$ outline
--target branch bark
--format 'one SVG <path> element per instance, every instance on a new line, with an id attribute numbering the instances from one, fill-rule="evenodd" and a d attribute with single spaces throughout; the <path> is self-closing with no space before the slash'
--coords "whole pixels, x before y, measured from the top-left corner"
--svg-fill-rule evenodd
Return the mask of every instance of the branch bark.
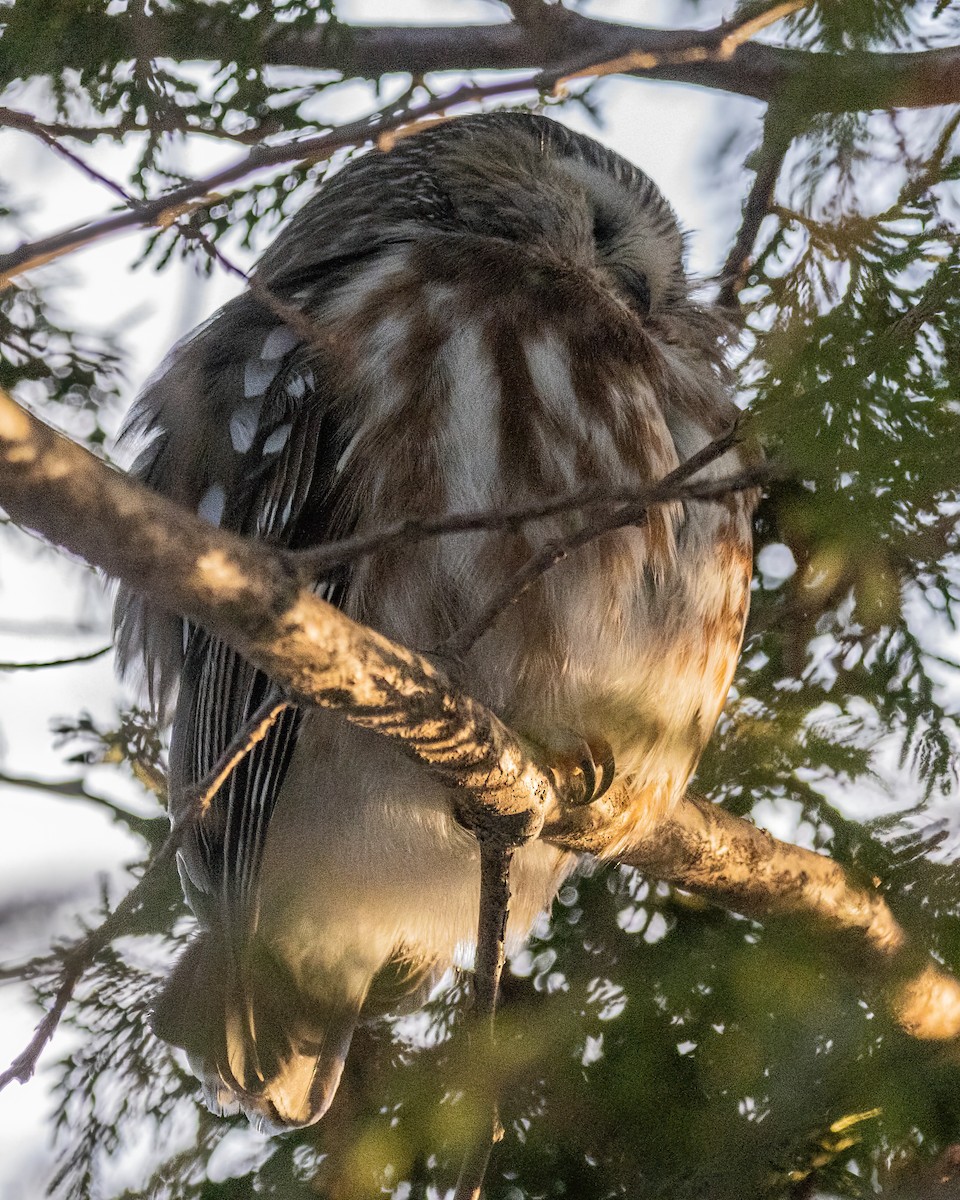
<path id="1" fill-rule="evenodd" d="M 647 55 L 657 58 L 656 66 L 632 68 L 631 74 L 721 90 L 765 101 L 787 92 L 795 111 L 809 114 L 895 107 L 919 107 L 960 102 L 960 47 L 908 53 L 851 51 L 840 54 L 807 51 L 754 42 L 738 45 L 727 58 L 683 59 L 693 47 L 716 44 L 730 32 L 727 23 L 710 30 L 664 30 L 592 18 L 552 5 L 543 21 L 479 25 L 361 27 L 337 24 L 267 26 L 260 39 L 265 64 L 342 72 L 344 77 L 376 78 L 391 72 L 410 73 L 535 70 L 544 66 L 544 25 L 549 26 L 549 51 L 553 62 L 596 63 Z M 233 41 L 230 19 L 213 7 L 208 18 L 199 22 L 195 6 L 181 13 L 156 11 L 143 21 L 140 50 L 129 46 L 130 59 L 147 46 L 150 54 L 178 59 L 220 61 Z M 106 16 L 91 24 L 85 47 L 104 64 L 116 65 L 125 51 L 114 20 Z"/>
<path id="2" fill-rule="evenodd" d="M 637 836 L 630 794 L 621 786 L 586 806 L 581 776 L 559 770 L 479 703 L 458 694 L 427 659 L 353 622 L 302 587 L 288 556 L 218 530 L 132 481 L 36 420 L 0 391 L 0 502 L 17 520 L 208 628 L 272 677 L 291 699 L 336 710 L 348 721 L 381 733 L 433 771 L 458 797 L 459 816 L 479 834 L 509 846 L 540 835 L 565 848 L 615 858 L 748 915 L 809 916 L 827 930 L 861 944 L 863 964 L 884 977 L 892 1010 L 904 1029 L 918 1038 L 953 1039 L 960 1036 L 960 983 L 912 945 L 879 893 L 854 884 L 832 860 L 788 845 L 701 800 L 687 800 L 651 833 Z"/>

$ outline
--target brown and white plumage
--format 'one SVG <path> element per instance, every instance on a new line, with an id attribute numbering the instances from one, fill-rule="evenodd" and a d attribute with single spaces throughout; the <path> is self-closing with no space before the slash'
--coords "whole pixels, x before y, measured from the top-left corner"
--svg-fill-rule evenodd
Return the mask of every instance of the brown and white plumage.
<path id="1" fill-rule="evenodd" d="M 176 351 L 138 404 L 129 427 L 148 439 L 135 468 L 146 482 L 224 526 L 295 547 L 384 526 L 403 517 L 519 504 L 587 485 L 642 486 L 658 479 L 715 437 L 732 420 L 715 319 L 690 299 L 673 212 L 647 176 L 596 143 L 541 117 L 498 113 L 451 121 L 351 162 L 292 220 L 257 268 L 258 284 L 311 320 L 318 335 L 305 345 L 301 320 L 288 325 L 252 293 L 239 297 Z M 234 773 L 180 853 L 184 887 L 201 927 L 157 1002 L 156 1029 L 188 1052 L 213 1104 L 235 1102 L 269 1129 L 316 1121 L 332 1100 L 356 1021 L 422 993 L 475 936 L 478 900 L 477 850 L 472 839 L 453 819 L 444 789 L 386 744 L 321 712 L 288 712 Z M 749 500 L 654 508 L 643 525 L 607 534 L 571 556 L 514 604 L 465 656 L 457 682 L 519 729 L 550 747 L 576 736 L 611 745 L 619 776 L 634 783 L 636 829 L 654 820 L 682 793 L 725 700 L 742 636 L 750 572 Z M 351 615 L 420 650 L 438 646 L 477 611 L 537 547 L 583 520 L 567 514 L 511 532 L 465 534 L 382 550 L 320 586 Z M 171 752 L 172 817 L 183 815 L 185 789 L 208 770 L 272 685 L 223 645 L 123 592 L 118 603 L 118 643 L 126 665 L 143 661 L 156 698 L 179 686 Z M 518 945 L 573 863 L 569 855 L 535 842 L 515 857 L 509 939 Z M 733 451 L 704 474 L 737 466 Z"/>

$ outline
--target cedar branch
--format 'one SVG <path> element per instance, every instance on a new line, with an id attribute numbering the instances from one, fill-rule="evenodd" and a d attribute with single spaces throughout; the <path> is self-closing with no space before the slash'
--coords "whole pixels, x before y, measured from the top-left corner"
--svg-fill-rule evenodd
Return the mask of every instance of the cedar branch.
<path id="1" fill-rule="evenodd" d="M 787 93 L 796 112 L 810 114 L 960 103 L 960 48 L 952 47 L 908 53 L 851 51 L 840 54 L 791 48 L 752 41 L 739 44 L 727 58 L 697 58 L 688 52 L 704 45 L 713 46 L 730 32 L 726 23 L 709 30 L 663 29 L 600 20 L 554 4 L 548 22 L 431 26 L 377 26 L 273 24 L 266 27 L 259 41 L 264 64 L 343 73 L 343 78 L 377 78 L 388 73 L 403 72 L 422 77 L 435 72 L 534 71 L 544 66 L 542 24 L 549 24 L 549 44 L 552 61 L 606 62 L 632 55 L 653 55 L 659 64 L 634 74 L 730 92 L 766 102 Z M 180 60 L 224 61 L 225 49 L 233 44 L 231 19 L 213 5 L 202 21 L 193 7 L 183 13 L 155 8 L 143 21 L 142 39 L 148 42 L 154 55 Z M 115 19 L 103 17 L 91 28 L 86 42 L 91 58 L 110 68 L 137 56 L 139 47 L 123 45 Z"/>

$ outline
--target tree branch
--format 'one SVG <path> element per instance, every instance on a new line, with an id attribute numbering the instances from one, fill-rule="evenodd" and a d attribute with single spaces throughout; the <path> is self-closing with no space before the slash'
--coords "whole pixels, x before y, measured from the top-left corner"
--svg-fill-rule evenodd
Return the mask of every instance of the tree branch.
<path id="1" fill-rule="evenodd" d="M 952 1039 L 960 1035 L 960 983 L 911 945 L 881 896 L 851 883 L 832 860 L 787 845 L 703 801 L 684 801 L 652 832 L 637 829 L 639 807 L 625 786 L 586 806 L 581 777 L 554 767 L 482 705 L 457 693 L 427 659 L 358 625 L 302 587 L 289 555 L 221 531 L 127 478 L 36 420 L 0 391 L 0 501 L 16 519 L 210 630 L 271 677 L 293 700 L 335 710 L 349 722 L 378 732 L 430 769 L 453 792 L 458 816 L 481 837 L 508 847 L 540 835 L 563 847 L 613 857 L 750 915 L 810 915 L 834 934 L 857 937 L 866 964 L 884 974 L 891 1008 L 905 1030 L 918 1037 Z M 70 958 L 53 1006 L 31 1045 L 45 1045 L 83 969 L 79 957 Z M 108 921 L 85 942 L 85 954 L 105 944 L 133 906 L 144 878 Z M 29 1061 L 21 1055 L 5 1078 L 22 1078 Z M 172 857 L 175 842 L 167 839 L 160 860 Z M 282 707 L 276 701 L 271 712 L 256 715 L 264 724 Z"/>
<path id="2" fill-rule="evenodd" d="M 89 791 L 82 777 L 63 780 L 44 780 L 29 776 L 18 776 L 0 770 L 0 784 L 44 793 L 51 796 L 81 799 L 106 810 L 114 821 L 125 825 L 134 833 L 142 837 L 149 843 L 155 844 L 155 832 L 158 821 L 166 821 L 163 817 L 144 817 L 105 797 Z"/>
<path id="3" fill-rule="evenodd" d="M 699 47 L 714 47 L 731 32 L 727 23 L 710 30 L 665 30 L 599 20 L 554 5 L 550 12 L 550 49 L 554 62 L 600 63 L 641 55 L 654 56 L 656 64 L 632 69 L 634 74 L 722 90 L 766 101 L 786 92 L 795 111 L 805 113 L 856 111 L 893 107 L 920 107 L 960 102 L 960 47 L 907 53 L 851 51 L 840 54 L 806 51 L 753 42 L 738 44 L 727 57 L 698 59 L 688 53 Z M 386 73 L 403 72 L 422 76 L 436 71 L 535 70 L 544 65 L 541 29 L 515 21 L 502 24 L 476 25 L 368 27 L 318 24 L 314 27 L 270 25 L 260 39 L 264 63 L 341 73 L 346 77 L 376 78 Z M 179 59 L 205 59 L 219 62 L 232 42 L 231 20 L 212 7 L 208 20 L 198 22 L 195 8 L 183 15 L 157 11 L 145 21 L 153 54 Z M 103 21 L 99 58 L 106 63 L 117 63 L 115 23 Z"/>
<path id="4" fill-rule="evenodd" d="M 739 18 L 705 31 L 661 31 L 601 22 L 558 8 L 549 8 L 551 62 L 544 66 L 538 53 L 524 63 L 499 63 L 500 69 L 537 68 L 529 80 L 499 80 L 487 85 L 465 85 L 412 109 L 384 110 L 325 134 L 277 145 L 257 145 L 245 158 L 209 176 L 108 217 L 71 228 L 0 255 L 0 292 L 18 275 L 101 238 L 132 228 L 167 225 L 186 214 L 216 201 L 215 190 L 259 171 L 288 163 L 325 161 L 335 150 L 373 140 L 386 150 L 399 129 L 415 130 L 425 118 L 437 116 L 463 104 L 560 89 L 573 79 L 619 72 L 723 88 L 720 76 L 739 64 L 755 88 L 729 87 L 768 101 L 778 97 L 796 114 L 960 102 L 960 48 L 911 54 L 827 54 L 777 48 L 746 40 L 759 30 L 807 4 L 810 0 L 786 0 L 767 9 L 748 8 Z M 328 67 L 330 63 L 297 61 L 304 49 L 336 42 L 340 49 L 384 32 L 407 47 L 411 59 L 393 67 L 381 61 L 370 75 L 398 69 L 420 75 L 427 71 L 453 68 L 453 64 L 418 66 L 410 35 L 419 43 L 448 41 L 459 51 L 471 35 L 501 37 L 503 28 L 530 37 L 515 21 L 508 26 L 450 27 L 439 31 L 412 27 L 361 32 L 336 25 L 336 37 L 323 25 L 315 33 L 274 27 L 264 36 L 264 62 L 275 64 L 278 45 L 288 49 L 285 65 Z M 176 42 L 176 16 L 157 15 L 148 38 L 156 53 L 198 58 L 205 28 L 220 29 L 214 59 L 230 39 L 217 14 L 208 27 L 197 23 L 191 9 L 189 48 Z M 43 126 L 27 117 L 28 130 L 69 154 Z M 22 114 L 5 109 L 7 123 L 26 128 Z M 173 43 L 163 48 L 165 28 Z"/>
<path id="5" fill-rule="evenodd" d="M 457 693 L 427 659 L 357 624 L 298 584 L 298 573 L 287 555 L 211 527 L 183 509 L 128 479 L 37 420 L 0 391 L 0 500 L 8 512 L 53 541 L 208 629 L 269 675 L 293 700 L 335 710 L 353 724 L 380 732 L 429 768 L 462 797 L 461 818 L 475 828 L 507 826 L 520 841 L 536 835 L 546 809 L 584 799 L 581 783 L 556 778 L 534 752 L 482 705 Z"/>
<path id="6" fill-rule="evenodd" d="M 491 1064 L 495 1061 L 496 1024 L 495 1019 L 500 982 L 505 959 L 505 938 L 510 896 L 509 876 L 513 847 L 500 839 L 489 837 L 480 840 L 481 873 L 478 934 L 474 973 L 474 1015 L 480 1024 L 477 1034 L 486 1037 Z M 484 1118 L 467 1145 L 455 1190 L 454 1200 L 479 1200 L 492 1148 L 503 1136 L 498 1110 L 498 1089 L 490 1071 L 482 1072 L 483 1086 L 478 1086 L 478 1109 Z"/>
<path id="7" fill-rule="evenodd" d="M 52 668 L 84 663 L 96 660 L 108 654 L 112 647 L 108 645 L 95 651 L 67 657 L 49 660 L 27 661 L 0 661 L 0 672 L 9 671 L 25 671 Z"/>
<path id="8" fill-rule="evenodd" d="M 910 942 L 879 890 L 856 885 L 833 859 L 775 839 L 767 832 L 699 797 L 687 796 L 657 828 L 638 838 L 632 828 L 628 799 L 613 792 L 589 809 L 548 820 L 541 836 L 612 858 L 737 912 L 755 918 L 809 918 L 837 943 L 845 966 L 858 966 L 867 978 L 882 979 L 887 1004 L 903 1030 L 924 1040 L 948 1040 L 960 1037 L 960 982 Z"/>
<path id="9" fill-rule="evenodd" d="M 292 559 L 303 573 L 303 579 L 312 582 L 327 572 L 399 543 L 412 543 L 449 534 L 501 530 L 515 530 L 525 524 L 566 512 L 598 510 L 603 526 L 596 528 L 596 536 L 607 530 L 636 522 L 645 510 L 654 505 L 678 501 L 715 499 L 733 492 L 754 488 L 773 478 L 775 471 L 769 463 L 719 479 L 687 482 L 696 471 L 720 458 L 739 438 L 739 422 L 656 485 L 645 489 L 583 489 L 526 505 L 402 520 L 382 530 L 352 536 L 293 552 Z M 604 512 L 612 507 L 619 509 L 614 515 Z M 574 548 L 565 542 L 565 549 Z"/>
<path id="10" fill-rule="evenodd" d="M 634 495 L 610 511 L 594 514 L 580 530 L 564 538 L 546 543 L 515 572 L 473 618 L 439 647 L 440 652 L 456 656 L 464 656 L 492 625 L 543 575 L 574 551 L 612 530 L 642 523 L 650 507 L 658 504 L 695 499 L 721 499 L 735 492 L 753 489 L 770 478 L 772 471 L 766 463 L 724 479 L 688 482 L 697 471 L 720 458 L 736 440 L 738 428 L 734 426 L 672 471 L 656 486 Z"/>
<path id="11" fill-rule="evenodd" d="M 38 1025 L 28 1045 L 0 1076 L 0 1092 L 12 1081 L 26 1082 L 33 1074 L 43 1050 L 55 1033 L 64 1012 L 83 974 L 104 947 L 129 930 L 131 920 L 141 910 L 168 864 L 172 862 L 185 834 L 194 821 L 202 820 L 214 796 L 235 768 L 265 736 L 288 705 L 273 698 L 263 703 L 234 736 L 215 765 L 192 789 L 187 814 L 168 835 L 136 884 L 104 921 L 73 946 L 52 956 L 61 966 L 53 1004 Z M 11 977 L 22 977 L 25 972 L 31 972 L 47 960 L 35 960 L 14 969 Z"/>
<path id="12" fill-rule="evenodd" d="M 755 176 L 753 184 L 745 202 L 740 228 L 719 275 L 720 287 L 717 302 L 722 308 L 739 311 L 738 296 L 744 285 L 753 257 L 753 251 L 761 224 L 773 208 L 776 184 L 796 127 L 794 116 L 782 104 L 771 104 L 765 117 L 762 143 L 756 152 Z"/>
<path id="13" fill-rule="evenodd" d="M 132 203 L 132 198 L 125 189 L 87 163 L 68 147 L 62 144 L 48 126 L 37 120 L 32 115 L 0 106 L 0 126 L 18 129 L 29 134 L 42 142 L 76 167 L 89 178 L 110 190 L 125 203 Z"/>

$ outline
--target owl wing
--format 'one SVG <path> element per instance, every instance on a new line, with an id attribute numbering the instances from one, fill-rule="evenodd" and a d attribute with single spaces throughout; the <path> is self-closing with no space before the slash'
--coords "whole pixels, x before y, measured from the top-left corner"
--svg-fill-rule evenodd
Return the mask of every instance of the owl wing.
<path id="1" fill-rule="evenodd" d="M 293 547 L 322 541 L 331 535 L 336 471 L 342 440 L 332 398 L 317 353 L 251 295 L 233 302 L 174 352 L 138 402 L 125 431 L 150 438 L 133 471 L 149 486 L 194 509 L 209 522 L 276 544 Z M 170 756 L 171 814 L 175 821 L 184 817 L 189 788 L 213 769 L 238 731 L 276 690 L 271 681 L 224 643 L 196 626 L 158 611 L 141 598 L 122 589 L 117 606 L 118 650 L 122 668 L 142 658 L 154 700 L 162 701 L 179 685 Z M 214 797 L 202 820 L 188 829 L 179 856 L 185 892 L 202 925 L 216 925 L 237 946 L 248 935 L 262 853 L 271 816 L 297 742 L 301 714 L 290 707 L 238 765 Z M 332 578 L 319 593 L 335 604 L 342 597 L 344 579 Z"/>

